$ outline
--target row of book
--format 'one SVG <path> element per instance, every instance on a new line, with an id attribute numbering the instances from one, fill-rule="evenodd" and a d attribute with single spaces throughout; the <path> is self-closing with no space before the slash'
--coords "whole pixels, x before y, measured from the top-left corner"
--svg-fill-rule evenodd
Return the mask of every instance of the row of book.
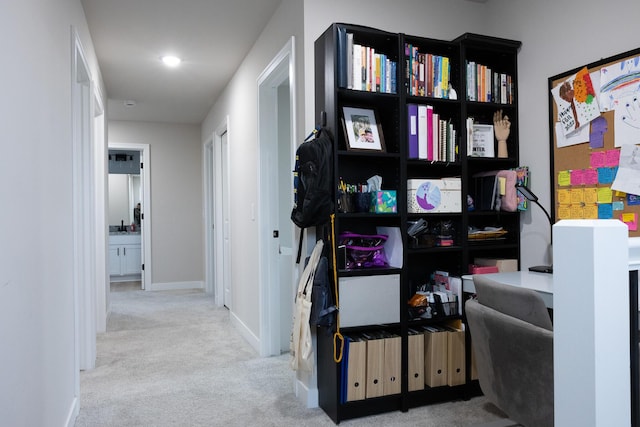
<path id="1" fill-rule="evenodd" d="M 347 33 L 345 28 L 340 28 L 338 32 L 338 86 L 349 89 L 383 93 L 397 93 L 397 63 L 391 59 L 385 54 L 377 51 L 372 47 L 354 43 L 353 33 Z"/>
<path id="2" fill-rule="evenodd" d="M 466 61 L 467 91 L 467 101 L 490 102 L 505 104 L 512 104 L 514 101 L 514 92 L 513 94 L 514 83 L 511 75 L 492 71 L 488 66 L 471 61 Z"/>
<path id="3" fill-rule="evenodd" d="M 343 403 L 401 393 L 401 337 L 386 331 L 373 331 L 345 336 L 345 344 L 341 366 L 341 379 L 340 402 Z M 461 385 L 466 382 L 465 337 L 461 322 L 457 321 L 447 325 L 434 325 L 410 328 L 408 339 L 408 391 L 417 391 L 429 387 L 452 386 Z"/>
<path id="4" fill-rule="evenodd" d="M 433 106 L 429 105 L 408 104 L 408 158 L 413 159 L 418 159 L 430 161 L 453 162 L 458 159 L 458 137 L 457 132 L 450 119 L 444 119 L 439 113 L 435 112 Z"/>
<path id="5" fill-rule="evenodd" d="M 423 96 L 448 99 L 450 95 L 450 61 L 448 57 L 427 53 L 420 53 L 418 47 L 408 43 L 405 44 L 406 77 L 408 85 L 406 94 L 414 96 Z"/>

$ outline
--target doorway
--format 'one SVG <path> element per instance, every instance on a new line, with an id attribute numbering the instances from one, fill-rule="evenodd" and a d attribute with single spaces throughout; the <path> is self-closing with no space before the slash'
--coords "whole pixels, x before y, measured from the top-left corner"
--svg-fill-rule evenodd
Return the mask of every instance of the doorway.
<path id="1" fill-rule="evenodd" d="M 259 204 L 262 208 L 259 218 L 260 272 L 260 305 L 261 315 L 260 330 L 261 356 L 278 355 L 289 350 L 289 346 L 295 290 L 292 250 L 294 237 L 294 228 L 289 218 L 293 200 L 292 196 L 293 180 L 292 172 L 294 162 L 293 155 L 295 147 L 295 78 L 294 38 L 292 37 L 265 69 L 258 79 L 258 127 L 260 158 L 260 197 Z"/>
<path id="2" fill-rule="evenodd" d="M 152 290 L 151 241 L 151 222 L 152 218 L 150 184 L 150 144 L 109 143 L 108 147 L 113 156 L 123 152 L 138 154 L 134 161 L 122 156 L 122 163 L 131 161 L 139 162 L 138 168 L 129 173 L 115 175 L 107 174 L 110 184 L 120 182 L 122 187 L 120 201 L 112 200 L 111 195 L 108 199 L 108 212 L 112 210 L 112 202 L 121 205 L 123 212 L 116 217 L 120 220 L 109 219 L 113 215 L 108 215 L 108 221 L 107 240 L 114 243 L 109 245 L 109 264 L 107 269 L 110 275 L 115 273 L 117 268 L 118 274 L 125 279 L 130 279 L 130 273 L 140 270 L 140 285 L 143 290 Z M 135 224 L 135 233 L 130 234 L 132 222 Z M 120 226 L 124 228 L 127 232 L 118 233 Z M 108 192 L 112 193 L 113 187 Z"/>
<path id="3" fill-rule="evenodd" d="M 232 297 L 230 241 L 230 210 L 229 145 L 230 141 L 229 122 L 228 115 L 214 131 L 211 141 L 205 144 L 205 181 L 206 201 L 205 205 L 206 217 L 205 221 L 206 229 L 206 263 L 206 289 L 213 291 L 216 305 L 232 309 Z"/>
<path id="4" fill-rule="evenodd" d="M 76 30 L 72 27 L 72 86 L 73 178 L 73 257 L 74 261 L 73 274 L 75 306 L 74 316 L 76 340 L 76 372 L 94 368 L 96 359 L 96 303 L 94 282 L 96 267 L 96 218 L 93 200 L 95 193 L 95 166 L 93 162 L 92 107 L 93 90 L 91 77 L 83 49 Z M 77 392 L 79 392 L 79 378 L 77 380 Z"/>

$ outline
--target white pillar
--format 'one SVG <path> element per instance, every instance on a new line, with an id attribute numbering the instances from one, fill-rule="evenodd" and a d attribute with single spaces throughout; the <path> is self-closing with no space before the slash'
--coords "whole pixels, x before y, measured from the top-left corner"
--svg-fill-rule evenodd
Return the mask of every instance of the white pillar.
<path id="1" fill-rule="evenodd" d="M 554 406 L 556 427 L 591 427 L 630 426 L 630 351 L 628 267 L 629 251 L 628 227 L 618 220 L 563 220 L 553 226 L 554 290 Z"/>

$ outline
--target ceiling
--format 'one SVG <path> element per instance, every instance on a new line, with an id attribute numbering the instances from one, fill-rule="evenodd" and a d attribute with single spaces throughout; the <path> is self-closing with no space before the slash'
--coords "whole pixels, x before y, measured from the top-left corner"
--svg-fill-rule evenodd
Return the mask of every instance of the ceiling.
<path id="1" fill-rule="evenodd" d="M 81 0 L 107 92 L 109 119 L 200 124 L 247 54 L 282 0 Z M 178 68 L 168 68 L 158 59 L 167 53 L 182 57 L 183 63 Z M 136 103 L 130 108 L 123 103 L 128 100 Z"/>

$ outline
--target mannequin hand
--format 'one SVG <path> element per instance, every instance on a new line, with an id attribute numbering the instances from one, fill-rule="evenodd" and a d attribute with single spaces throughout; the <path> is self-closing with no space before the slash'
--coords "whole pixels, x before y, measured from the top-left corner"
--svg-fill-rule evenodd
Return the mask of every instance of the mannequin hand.
<path id="1" fill-rule="evenodd" d="M 494 113 L 494 132 L 495 136 L 498 141 L 506 141 L 509 135 L 510 131 L 510 122 L 508 116 L 502 116 L 502 110 L 499 110 Z"/>

